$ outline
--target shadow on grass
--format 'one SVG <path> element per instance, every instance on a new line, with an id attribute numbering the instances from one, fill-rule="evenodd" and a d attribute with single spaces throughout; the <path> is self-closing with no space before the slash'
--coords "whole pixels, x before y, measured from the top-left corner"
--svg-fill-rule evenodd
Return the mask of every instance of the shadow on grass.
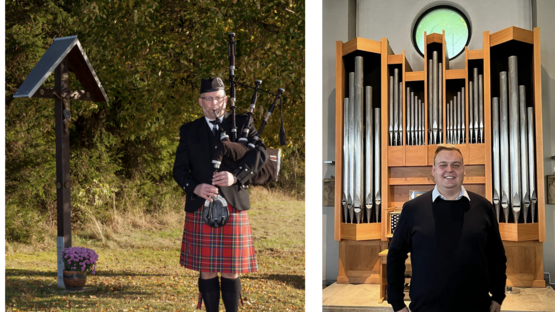
<path id="1" fill-rule="evenodd" d="M 51 276 L 56 277 L 58 272 L 46 271 L 20 270 L 18 269 L 6 269 L 5 271 L 6 279 L 10 276 L 44 276 L 46 277 Z M 92 277 L 101 276 L 107 276 L 105 277 L 114 276 L 167 276 L 168 274 L 147 273 L 149 272 L 142 273 L 134 271 L 120 271 L 116 272 L 102 271 L 98 271 L 93 275 L 90 273 L 87 275 Z"/>
<path id="2" fill-rule="evenodd" d="M 259 276 L 250 276 L 246 275 L 241 277 L 242 279 L 261 280 L 272 280 L 284 283 L 292 287 L 297 289 L 304 290 L 305 288 L 305 280 L 304 276 L 300 275 L 273 274 L 266 274 Z"/>
<path id="3" fill-rule="evenodd" d="M 40 307 L 60 299 L 54 299 L 60 296 L 69 296 L 73 295 L 82 296 L 95 296 L 99 299 L 105 298 L 120 299 L 124 297 L 149 296 L 154 292 L 146 291 L 146 287 L 138 288 L 128 285 L 117 284 L 115 285 L 89 285 L 95 289 L 84 292 L 65 292 L 65 289 L 57 288 L 56 274 L 38 271 L 22 270 L 12 270 L 6 270 L 5 298 L 7 303 L 12 302 L 13 297 L 17 299 L 19 305 Z M 71 298 L 71 305 L 79 304 L 80 305 L 85 304 L 90 307 L 90 301 L 76 297 Z M 27 278 L 21 279 L 9 279 L 18 276 L 24 276 Z M 51 279 L 41 279 L 35 278 L 35 276 L 46 277 L 51 277 Z M 25 300 L 25 298 L 35 298 L 31 300 Z M 13 271 L 17 271 L 15 275 Z"/>
<path id="4" fill-rule="evenodd" d="M 5 275 L 7 279 L 10 276 L 52 276 L 56 277 L 57 276 L 57 272 L 47 271 L 27 270 L 13 269 L 5 269 Z"/>
<path id="5" fill-rule="evenodd" d="M 141 287 L 133 286 L 122 283 L 107 285 L 90 285 L 95 289 L 84 292 L 65 292 L 65 289 L 58 288 L 56 280 L 57 274 L 56 272 L 29 270 L 6 269 L 6 275 L 5 294 L 6 302 L 9 303 L 17 301 L 18 306 L 39 308 L 59 301 L 59 296 L 69 296 L 73 295 L 82 296 L 95 296 L 99 299 L 113 299 L 120 300 L 124 298 L 129 298 L 150 296 L 155 293 L 151 291 L 146 291 L 147 287 Z M 121 272 L 117 273 L 109 274 L 98 273 L 92 276 L 91 279 L 104 276 L 121 276 L 153 277 L 166 276 L 163 274 L 155 274 L 131 272 Z M 77 305 L 89 308 L 93 307 L 89 299 L 81 299 L 78 297 L 73 297 L 69 307 Z"/>

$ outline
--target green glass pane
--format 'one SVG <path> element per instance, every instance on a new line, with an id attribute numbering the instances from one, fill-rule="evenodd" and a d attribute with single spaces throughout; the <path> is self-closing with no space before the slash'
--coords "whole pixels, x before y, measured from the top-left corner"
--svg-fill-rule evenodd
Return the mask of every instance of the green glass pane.
<path id="1" fill-rule="evenodd" d="M 442 31 L 445 30 L 447 54 L 450 58 L 452 58 L 460 53 L 464 48 L 469 36 L 469 30 L 465 19 L 459 12 L 446 8 L 440 8 L 428 12 L 419 22 L 416 26 L 415 37 L 415 41 L 420 52 L 424 55 L 424 31 L 428 34 L 435 33 L 442 34 Z"/>

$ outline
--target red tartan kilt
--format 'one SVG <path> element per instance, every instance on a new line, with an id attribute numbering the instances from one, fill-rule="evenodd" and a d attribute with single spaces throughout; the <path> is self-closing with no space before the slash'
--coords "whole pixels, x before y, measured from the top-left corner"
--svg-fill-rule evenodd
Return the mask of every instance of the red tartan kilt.
<path id="1" fill-rule="evenodd" d="M 180 260 L 181 265 L 189 269 L 204 272 L 238 273 L 257 272 L 257 265 L 254 247 L 248 215 L 246 211 L 240 211 L 232 207 L 228 203 L 228 208 L 230 212 L 229 220 L 225 226 L 218 228 L 213 228 L 205 224 L 202 219 L 202 208 L 193 213 L 186 212 Z"/>

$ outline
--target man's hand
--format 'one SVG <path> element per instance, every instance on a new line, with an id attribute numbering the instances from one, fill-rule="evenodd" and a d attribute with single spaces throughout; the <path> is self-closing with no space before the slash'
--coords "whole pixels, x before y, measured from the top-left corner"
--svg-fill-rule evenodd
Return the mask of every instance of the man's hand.
<path id="1" fill-rule="evenodd" d="M 213 177 L 212 184 L 218 186 L 230 186 L 234 184 L 235 183 L 235 179 L 233 175 L 230 172 L 224 171 L 220 172 L 218 172 L 214 173 Z"/>
<path id="2" fill-rule="evenodd" d="M 500 304 L 493 300 L 491 300 L 490 311 L 491 312 L 500 312 L 500 309 L 501 305 Z"/>
<path id="3" fill-rule="evenodd" d="M 198 184 L 195 188 L 194 193 L 198 196 L 208 200 L 211 202 L 213 201 L 211 197 L 216 197 L 218 194 L 218 189 L 214 186 L 209 184 L 203 183 L 202 184 Z"/>
<path id="4" fill-rule="evenodd" d="M 404 308 L 398 311 L 395 312 L 409 312 L 408 308 L 406 307 L 404 307 Z"/>

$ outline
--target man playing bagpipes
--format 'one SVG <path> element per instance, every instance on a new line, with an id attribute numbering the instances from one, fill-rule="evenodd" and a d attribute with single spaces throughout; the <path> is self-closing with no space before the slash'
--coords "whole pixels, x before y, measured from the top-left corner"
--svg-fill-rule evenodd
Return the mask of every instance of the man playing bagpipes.
<path id="1" fill-rule="evenodd" d="M 220 77 L 207 79 L 202 79 L 199 102 L 205 116 L 180 127 L 180 140 L 177 150 L 173 173 L 174 179 L 187 194 L 185 208 L 186 214 L 180 260 L 182 266 L 200 272 L 199 285 L 199 309 L 203 299 L 207 311 L 218 311 L 220 292 L 227 311 L 238 311 L 238 305 L 241 298 L 241 285 L 238 273 L 257 272 L 257 264 L 247 211 L 250 207 L 247 182 L 258 173 L 270 158 L 263 143 L 259 142 L 237 163 L 223 161 L 215 173 L 212 161 L 221 132 L 231 133 L 234 126 L 249 128 L 249 142 L 256 138 L 257 132 L 245 116 L 237 115 L 236 121 L 225 111 L 227 102 L 224 84 Z M 227 221 L 214 227 L 203 221 L 202 213 L 207 207 L 224 203 L 229 213 Z M 221 288 L 218 276 L 217 272 L 221 272 Z"/>

